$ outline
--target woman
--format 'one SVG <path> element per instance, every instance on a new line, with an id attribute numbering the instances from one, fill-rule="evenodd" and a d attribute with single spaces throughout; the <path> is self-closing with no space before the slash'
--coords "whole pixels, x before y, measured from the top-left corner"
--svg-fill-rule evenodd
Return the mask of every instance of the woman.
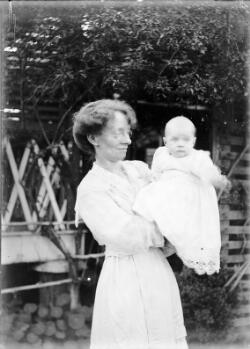
<path id="1" fill-rule="evenodd" d="M 140 188 L 151 181 L 150 172 L 145 163 L 138 161 L 123 161 L 128 147 L 131 142 L 130 137 L 131 129 L 135 127 L 136 121 L 135 114 L 132 108 L 124 102 L 113 100 L 100 100 L 83 106 L 74 118 L 73 135 L 77 146 L 84 150 L 87 144 L 95 154 L 95 161 L 92 168 L 83 179 L 78 188 L 76 204 L 76 224 L 82 218 L 99 244 L 106 246 L 105 259 L 96 292 L 91 335 L 91 349 L 163 349 L 187 348 L 185 339 L 186 333 L 183 321 L 183 317 L 178 287 L 172 270 L 159 247 L 163 247 L 163 238 L 152 223 L 133 213 L 132 208 L 135 197 Z"/>

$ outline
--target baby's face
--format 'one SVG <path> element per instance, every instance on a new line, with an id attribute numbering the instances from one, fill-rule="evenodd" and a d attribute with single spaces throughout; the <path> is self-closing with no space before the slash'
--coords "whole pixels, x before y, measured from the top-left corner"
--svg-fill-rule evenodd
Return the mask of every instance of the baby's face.
<path id="1" fill-rule="evenodd" d="M 196 138 L 195 138 L 193 130 L 189 128 L 184 128 L 180 130 L 179 128 L 172 127 L 167 130 L 166 131 L 164 139 L 165 144 L 167 147 L 170 154 L 175 157 L 180 158 L 184 157 L 190 154 L 190 153 L 194 146 Z"/>

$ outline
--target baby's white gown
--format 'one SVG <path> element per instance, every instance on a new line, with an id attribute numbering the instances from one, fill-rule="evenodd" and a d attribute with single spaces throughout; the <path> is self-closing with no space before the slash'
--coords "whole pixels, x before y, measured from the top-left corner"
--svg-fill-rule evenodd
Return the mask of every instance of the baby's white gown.
<path id="1" fill-rule="evenodd" d="M 161 232 L 166 238 L 170 242 L 174 245 L 179 256 L 187 267 L 193 268 L 199 274 L 212 274 L 219 271 L 220 265 L 220 250 L 221 246 L 219 213 L 216 192 L 213 185 L 211 184 L 211 180 L 220 179 L 221 174 L 217 167 L 213 164 L 208 152 L 200 150 L 193 150 L 190 155 L 183 158 L 175 158 L 169 154 L 166 147 L 161 147 L 156 150 L 153 161 L 152 168 L 158 179 L 141 190 L 137 196 L 134 206 L 135 211 L 148 219 L 156 222 Z"/>

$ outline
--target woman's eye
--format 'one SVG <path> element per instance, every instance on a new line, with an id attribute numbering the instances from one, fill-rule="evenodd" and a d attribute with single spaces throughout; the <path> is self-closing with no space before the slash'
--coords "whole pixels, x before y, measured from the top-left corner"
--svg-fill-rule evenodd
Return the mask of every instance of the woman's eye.
<path id="1" fill-rule="evenodd" d="M 117 138 L 118 137 L 122 134 L 121 133 L 117 131 L 118 132 L 113 132 L 112 135 Z"/>
<path id="2" fill-rule="evenodd" d="M 116 137 L 124 136 L 128 136 L 130 137 L 132 136 L 132 132 L 131 130 L 127 131 L 122 130 L 120 131 L 115 132 L 112 134 Z"/>

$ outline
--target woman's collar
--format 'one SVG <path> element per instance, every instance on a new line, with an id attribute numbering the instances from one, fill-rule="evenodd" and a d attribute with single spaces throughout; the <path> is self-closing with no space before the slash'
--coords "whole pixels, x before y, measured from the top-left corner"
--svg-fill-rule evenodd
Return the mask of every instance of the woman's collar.
<path id="1" fill-rule="evenodd" d="M 127 182 L 128 178 L 127 179 L 128 175 L 127 170 L 125 165 L 126 161 L 119 161 L 119 165 L 121 166 L 121 173 L 125 174 L 123 175 L 119 175 L 121 174 L 112 171 L 102 166 L 95 161 L 93 164 L 93 170 L 96 171 L 103 176 L 103 178 L 109 179 L 109 180 L 113 181 L 117 180 L 122 181 L 120 180 Z"/>
<path id="2" fill-rule="evenodd" d="M 113 171 L 109 169 L 104 166 L 103 166 L 96 161 L 93 164 L 93 169 L 98 171 L 99 172 L 103 172 L 104 174 L 114 176 L 112 175 L 119 176 L 116 172 L 113 172 Z M 123 167 L 123 161 L 120 161 L 118 162 L 121 167 Z"/>

